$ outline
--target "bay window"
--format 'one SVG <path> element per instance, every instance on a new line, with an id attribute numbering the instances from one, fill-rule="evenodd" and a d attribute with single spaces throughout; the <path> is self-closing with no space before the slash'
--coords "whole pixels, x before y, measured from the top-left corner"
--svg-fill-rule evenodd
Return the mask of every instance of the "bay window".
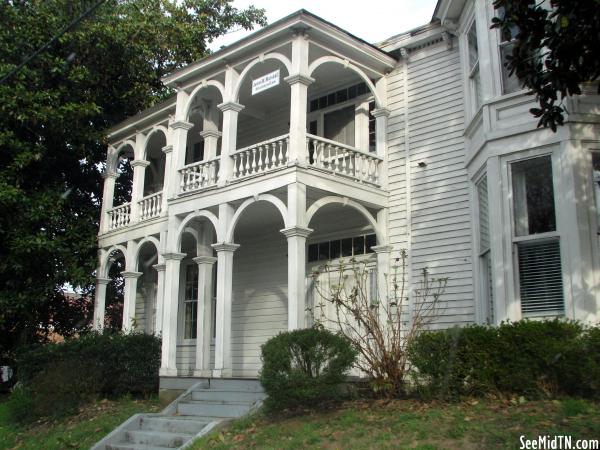
<path id="1" fill-rule="evenodd" d="M 479 63 L 479 53 L 476 27 L 476 23 L 474 20 L 468 29 L 467 36 L 467 54 L 470 102 L 472 114 L 476 113 L 482 105 L 482 94 L 481 77 Z"/>

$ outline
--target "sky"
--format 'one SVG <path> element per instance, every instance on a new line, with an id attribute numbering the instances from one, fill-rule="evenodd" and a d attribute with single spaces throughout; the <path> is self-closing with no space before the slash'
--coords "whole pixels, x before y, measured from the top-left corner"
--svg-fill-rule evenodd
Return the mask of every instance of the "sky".
<path id="1" fill-rule="evenodd" d="M 233 5 L 240 10 L 251 5 L 265 9 L 268 22 L 270 24 L 300 9 L 305 9 L 370 43 L 377 43 L 395 35 L 429 23 L 434 11 L 436 0 L 348 0 L 344 1 L 338 0 L 234 0 Z M 224 45 L 228 45 L 246 36 L 252 32 L 242 30 L 229 33 L 213 41 L 209 46 L 214 52 Z"/>

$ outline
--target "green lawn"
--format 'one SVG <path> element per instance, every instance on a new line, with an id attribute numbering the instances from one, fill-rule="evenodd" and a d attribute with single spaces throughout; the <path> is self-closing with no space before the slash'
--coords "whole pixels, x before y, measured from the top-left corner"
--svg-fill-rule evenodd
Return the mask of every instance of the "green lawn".
<path id="1" fill-rule="evenodd" d="M 519 437 L 534 438 L 540 435 L 568 434 L 576 438 L 600 439 L 600 404 L 574 399 L 560 401 L 527 401 L 473 400 L 455 404 L 427 403 L 412 400 L 348 402 L 337 410 L 321 412 L 310 412 L 292 417 L 272 418 L 257 416 L 243 419 L 196 442 L 192 449 L 298 449 L 310 448 L 347 449 L 417 448 L 422 449 L 501 449 L 520 448 Z"/>
<path id="2" fill-rule="evenodd" d="M 102 400 L 81 409 L 78 415 L 59 420 L 46 422 L 37 422 L 28 426 L 15 427 L 8 419 L 7 409 L 5 403 L 0 402 L 0 449 L 36 450 L 45 449 L 51 450 L 88 449 L 96 442 L 133 414 L 140 412 L 157 412 L 160 408 L 158 399 L 138 400 L 125 398 L 117 401 Z"/>

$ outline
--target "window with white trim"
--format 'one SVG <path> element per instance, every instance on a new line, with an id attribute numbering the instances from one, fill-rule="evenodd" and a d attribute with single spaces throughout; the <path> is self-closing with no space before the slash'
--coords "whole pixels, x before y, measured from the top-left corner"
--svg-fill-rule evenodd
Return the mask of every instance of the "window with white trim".
<path id="1" fill-rule="evenodd" d="M 471 24 L 467 32 L 467 57 L 468 67 L 469 89 L 471 110 L 473 114 L 478 111 L 482 104 L 482 91 L 480 70 L 479 63 L 479 53 L 476 26 L 476 21 L 474 20 Z"/>
<path id="2" fill-rule="evenodd" d="M 186 266 L 185 279 L 183 307 L 184 311 L 183 324 L 183 339 L 196 339 L 197 331 L 197 318 L 198 296 L 198 265 L 194 263 Z"/>
<path id="3" fill-rule="evenodd" d="M 483 314 L 487 324 L 493 324 L 494 322 L 492 266 L 489 224 L 489 213 L 488 194 L 487 175 L 484 175 L 476 184 L 478 207 L 478 223 L 479 227 L 478 244 L 479 266 L 479 278 L 481 301 L 484 313 Z"/>
<path id="4" fill-rule="evenodd" d="M 502 94 L 507 94 L 518 91 L 522 89 L 518 78 L 515 73 L 511 75 L 505 65 L 507 61 L 507 56 L 511 56 L 515 45 L 516 38 L 519 32 L 518 26 L 514 26 L 508 31 L 499 30 L 499 49 L 501 70 L 502 90 Z M 500 7 L 496 10 L 499 18 L 502 18 L 505 14 L 505 7 Z"/>
<path id="5" fill-rule="evenodd" d="M 517 282 L 517 290 L 523 317 L 535 317 L 564 314 L 564 303 L 560 240 L 557 232 L 552 167 L 552 157 L 548 155 L 510 163 L 512 191 L 513 227 L 513 241 L 515 256 Z"/>

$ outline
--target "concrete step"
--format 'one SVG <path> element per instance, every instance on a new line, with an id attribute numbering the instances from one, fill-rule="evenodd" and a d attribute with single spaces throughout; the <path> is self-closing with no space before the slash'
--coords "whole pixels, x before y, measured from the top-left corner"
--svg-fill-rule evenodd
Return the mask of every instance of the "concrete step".
<path id="1" fill-rule="evenodd" d="M 234 391 L 218 389 L 213 389 L 207 390 L 203 389 L 199 389 L 192 392 L 191 399 L 194 400 L 224 401 L 243 402 L 250 402 L 252 403 L 258 400 L 263 400 L 266 396 L 265 392 L 251 391 Z"/>
<path id="2" fill-rule="evenodd" d="M 253 403 L 245 402 L 201 401 L 189 400 L 191 401 L 180 402 L 178 405 L 178 414 L 185 416 L 206 416 L 226 418 L 230 418 L 239 417 L 249 412 L 249 411 Z"/>
<path id="3" fill-rule="evenodd" d="M 141 444 L 149 446 L 153 446 L 171 448 L 179 448 L 191 439 L 195 434 L 186 434 L 157 431 L 139 430 L 130 430 L 125 432 L 125 437 L 127 442 L 137 444 Z"/>
<path id="4" fill-rule="evenodd" d="M 143 417 L 140 421 L 140 430 L 155 431 L 189 434 L 196 434 L 202 430 L 211 420 L 204 420 L 204 418 L 196 418 L 192 416 L 160 416 L 156 417 L 151 416 L 147 417 Z"/>
<path id="5" fill-rule="evenodd" d="M 106 444 L 105 449 L 108 450 L 172 450 L 172 447 L 165 447 L 149 446 L 144 444 L 124 443 L 113 443 L 109 444 Z"/>
<path id="6" fill-rule="evenodd" d="M 212 378 L 209 383 L 210 387 L 210 390 L 233 391 L 242 392 L 240 391 L 257 392 L 264 392 L 263 388 L 259 381 L 254 379 L 226 379 Z"/>

